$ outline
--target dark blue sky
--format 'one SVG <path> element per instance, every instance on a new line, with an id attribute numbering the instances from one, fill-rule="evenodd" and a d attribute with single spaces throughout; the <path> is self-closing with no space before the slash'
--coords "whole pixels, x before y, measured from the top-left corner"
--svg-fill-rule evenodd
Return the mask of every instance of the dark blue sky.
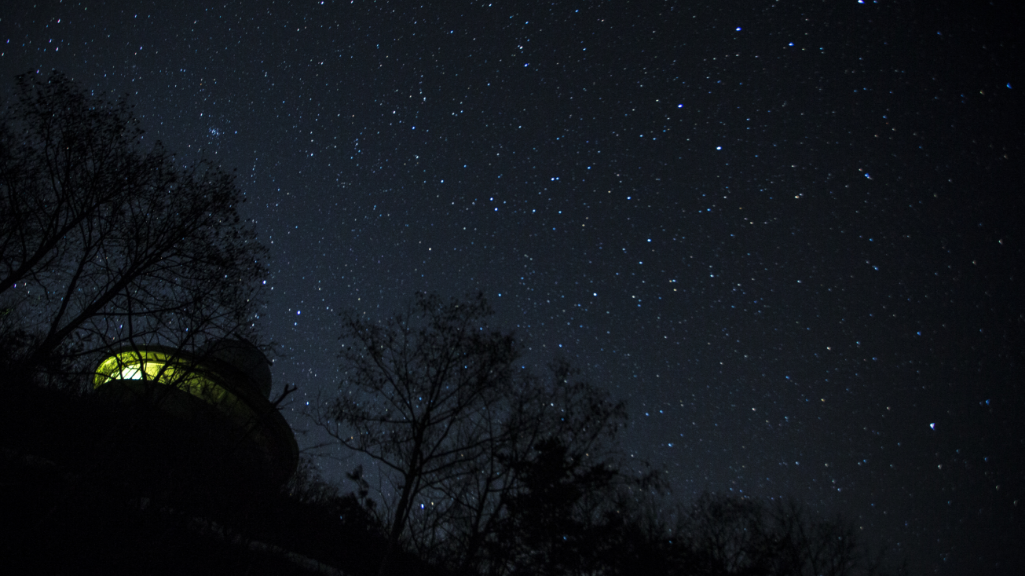
<path id="1" fill-rule="evenodd" d="M 93 90 L 129 94 L 148 133 L 188 160 L 201 154 L 237 169 L 247 206 L 273 256 L 263 332 L 281 345 L 274 381 L 301 387 L 286 415 L 297 430 L 310 428 L 302 409 L 337 386 L 337 311 L 351 308 L 384 315 L 420 289 L 452 296 L 483 290 L 498 311 L 496 325 L 515 329 L 529 344 L 534 365 L 561 353 L 583 369 L 587 378 L 630 402 L 626 450 L 663 466 L 683 501 L 705 490 L 771 497 L 794 495 L 820 511 L 844 511 L 872 537 L 879 534 L 907 552 L 916 573 L 1014 573 L 1023 563 L 1010 552 L 1024 537 L 1023 313 L 1022 80 L 1013 60 L 1021 54 L 1018 15 L 981 4 L 964 14 L 935 3 L 858 0 L 774 2 L 445 2 L 432 7 L 405 2 L 85 2 L 19 3 L 0 12 L 0 75 L 9 94 L 16 73 L 57 68 Z M 338 478 L 347 465 L 324 459 L 326 472 Z"/>

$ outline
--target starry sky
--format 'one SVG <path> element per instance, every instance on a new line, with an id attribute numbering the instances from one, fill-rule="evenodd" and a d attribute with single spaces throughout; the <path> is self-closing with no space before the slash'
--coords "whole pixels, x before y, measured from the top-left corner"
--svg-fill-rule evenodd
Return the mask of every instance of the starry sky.
<path id="1" fill-rule="evenodd" d="M 202 155 L 237 171 L 245 209 L 273 254 L 262 331 L 280 345 L 274 382 L 300 386 L 285 413 L 307 448 L 318 441 L 303 411 L 339 382 L 337 312 L 351 308 L 384 316 L 421 289 L 453 297 L 482 290 L 496 309 L 495 325 L 513 329 L 530 346 L 524 363 L 540 367 L 557 355 L 571 359 L 591 381 L 628 401 L 631 419 L 624 450 L 665 470 L 678 499 L 686 501 L 705 490 L 762 497 L 795 496 L 822 513 L 844 512 L 872 539 L 883 539 L 919 573 L 1016 573 L 1024 564 L 1010 553 L 1025 537 L 1025 395 L 1020 384 L 1025 373 L 1023 140 L 1020 15 L 985 1 L 955 10 L 941 3 L 881 0 L 478 2 L 300 1 L 39 1 L 0 9 L 0 79 L 9 98 L 16 73 L 57 68 L 94 91 L 129 95 L 150 140 L 160 139 L 186 163 Z M 320 465 L 335 478 L 352 464 L 323 458 Z"/>

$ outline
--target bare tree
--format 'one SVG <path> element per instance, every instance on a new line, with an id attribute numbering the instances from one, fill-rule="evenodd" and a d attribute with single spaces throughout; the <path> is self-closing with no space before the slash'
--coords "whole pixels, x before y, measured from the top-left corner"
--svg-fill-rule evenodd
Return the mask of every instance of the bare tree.
<path id="1" fill-rule="evenodd" d="M 527 510 L 551 495 L 539 482 L 545 470 L 569 471 L 560 481 L 574 485 L 570 491 L 580 496 L 567 506 L 585 508 L 579 505 L 598 483 L 591 480 L 612 478 L 617 472 L 603 452 L 626 416 L 623 408 L 589 385 L 574 380 L 575 374 L 565 362 L 553 365 L 553 379 L 539 379 L 517 364 L 521 350 L 511 334 L 488 328 L 487 321 L 492 312 L 482 294 L 463 302 L 419 293 L 403 312 L 379 324 L 353 312 L 343 317 L 343 355 L 346 371 L 340 395 L 314 417 L 343 446 L 377 460 L 384 485 L 380 495 L 389 528 L 390 553 L 381 568 L 383 574 L 401 544 L 412 547 L 419 556 L 468 574 L 485 570 L 506 574 L 512 557 L 523 552 L 529 541 L 521 535 L 527 515 L 543 515 L 545 511 Z"/>
<path id="2" fill-rule="evenodd" d="M 439 515 L 433 509 L 446 503 L 422 498 L 425 494 L 431 495 L 447 481 L 468 473 L 496 436 L 492 416 L 517 380 L 517 346 L 510 335 L 488 329 L 484 324 L 491 311 L 482 295 L 469 302 L 445 302 L 436 296 L 419 294 L 406 310 L 380 326 L 352 312 L 343 318 L 343 355 L 347 368 L 340 397 L 332 402 L 318 420 L 341 445 L 376 459 L 393 493 L 382 495 L 388 515 L 390 558 L 413 523 L 421 530 Z M 420 533 L 418 542 L 432 542 L 434 537 Z M 414 514 L 414 510 L 426 510 L 424 514 Z"/>
<path id="3" fill-rule="evenodd" d="M 251 227 L 237 213 L 242 198 L 233 176 L 205 161 L 182 167 L 158 142 L 145 146 L 143 133 L 124 98 L 112 101 L 91 95 L 64 76 L 54 72 L 47 77 L 28 73 L 17 78 L 17 97 L 0 116 L 0 307 L 9 336 L 17 328 L 22 365 L 40 367 L 55 357 L 72 360 L 124 340 L 196 348 L 232 332 L 251 336 L 252 320 L 258 306 L 254 288 L 264 272 L 264 249 L 256 242 Z"/>

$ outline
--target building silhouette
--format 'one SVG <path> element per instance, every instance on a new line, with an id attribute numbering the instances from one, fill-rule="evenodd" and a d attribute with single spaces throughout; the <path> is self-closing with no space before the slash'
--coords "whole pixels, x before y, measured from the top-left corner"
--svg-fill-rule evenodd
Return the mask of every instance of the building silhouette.
<path id="1" fill-rule="evenodd" d="M 149 462 L 148 468 L 180 476 L 182 480 L 215 485 L 281 485 L 294 473 L 298 462 L 298 448 L 293 432 L 269 397 L 272 383 L 269 360 L 253 344 L 241 339 L 224 339 L 194 354 L 162 346 L 125 346 L 100 362 L 94 375 L 94 387 L 98 393 L 108 395 L 131 416 L 131 424 L 116 444 L 137 462 Z"/>

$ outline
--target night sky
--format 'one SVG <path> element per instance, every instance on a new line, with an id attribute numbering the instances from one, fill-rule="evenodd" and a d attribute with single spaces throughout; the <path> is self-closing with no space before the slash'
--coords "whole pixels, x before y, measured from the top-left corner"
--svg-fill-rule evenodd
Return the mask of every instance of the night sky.
<path id="1" fill-rule="evenodd" d="M 201 155 L 237 170 L 246 205 L 272 255 L 262 333 L 280 344 L 274 382 L 301 388 L 284 412 L 307 448 L 319 440 L 303 414 L 307 403 L 338 388 L 338 311 L 353 309 L 384 316 L 420 289 L 454 297 L 482 290 L 497 310 L 495 325 L 515 330 L 531 349 L 524 363 L 536 367 L 561 354 L 630 406 L 625 451 L 666 470 L 677 498 L 686 502 L 705 490 L 763 497 L 796 496 L 821 513 L 845 512 L 870 539 L 884 538 L 917 574 L 1014 573 L 1025 568 L 1013 551 L 1025 538 L 1025 372 L 1023 138 L 1020 17 L 981 1 L 955 11 L 936 3 L 881 0 L 642 2 L 334 2 L 330 1 L 124 2 L 6 2 L 0 13 L 0 79 L 9 98 L 16 73 L 60 69 L 87 88 L 130 96 L 150 140 L 160 139 L 186 163 Z M 326 475 L 339 479 L 353 462 L 320 459 Z"/>

